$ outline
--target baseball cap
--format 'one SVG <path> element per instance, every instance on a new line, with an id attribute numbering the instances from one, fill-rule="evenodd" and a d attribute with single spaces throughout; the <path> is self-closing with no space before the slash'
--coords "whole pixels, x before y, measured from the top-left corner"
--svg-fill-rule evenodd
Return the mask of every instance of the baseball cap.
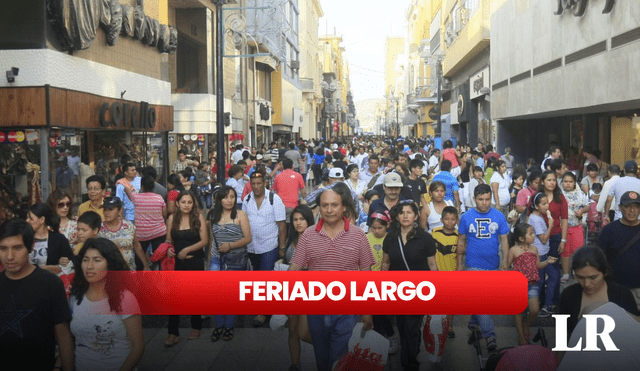
<path id="1" fill-rule="evenodd" d="M 119 198 L 115 197 L 109 197 L 104 199 L 103 204 L 103 208 L 108 209 L 118 208 L 122 208 L 123 205 L 121 200 Z"/>
<path id="2" fill-rule="evenodd" d="M 640 196 L 637 192 L 631 191 L 627 191 L 621 196 L 619 205 L 624 206 L 628 206 L 632 204 L 636 203 L 640 204 Z"/>
<path id="3" fill-rule="evenodd" d="M 256 157 L 257 160 L 261 160 L 263 159 L 263 155 L 261 154 L 257 154 Z"/>
<path id="4" fill-rule="evenodd" d="M 342 169 L 338 167 L 333 167 L 335 168 L 330 169 L 329 174 L 329 178 L 344 178 L 344 174 Z"/>
<path id="5" fill-rule="evenodd" d="M 402 179 L 401 178 L 399 174 L 392 172 L 387 174 L 386 173 L 384 180 L 384 186 L 389 187 L 403 187 Z"/>
<path id="6" fill-rule="evenodd" d="M 625 173 L 637 173 L 638 167 L 637 163 L 636 162 L 632 160 L 629 160 L 624 163 L 624 169 Z"/>

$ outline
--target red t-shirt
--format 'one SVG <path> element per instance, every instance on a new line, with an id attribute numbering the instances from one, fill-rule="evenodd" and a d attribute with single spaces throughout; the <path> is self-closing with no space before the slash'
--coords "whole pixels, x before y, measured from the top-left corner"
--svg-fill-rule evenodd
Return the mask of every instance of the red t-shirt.
<path id="1" fill-rule="evenodd" d="M 274 181 L 272 190 L 278 194 L 287 208 L 295 208 L 299 203 L 299 198 L 298 193 L 300 189 L 304 189 L 305 185 L 303 178 L 300 174 L 288 168 L 276 176 Z"/>
<path id="2" fill-rule="evenodd" d="M 496 160 L 500 160 L 501 158 L 500 154 L 499 154 L 495 152 L 490 152 L 486 154 L 485 154 L 483 158 L 486 162 L 487 161 L 492 157 L 496 159 Z"/>
<path id="3" fill-rule="evenodd" d="M 444 149 L 442 152 L 443 159 L 448 160 L 452 163 L 452 168 L 459 166 L 459 165 L 454 148 L 447 148 L 449 149 Z"/>
<path id="4" fill-rule="evenodd" d="M 549 205 L 549 210 L 554 221 L 553 227 L 550 234 L 554 235 L 562 233 L 561 222 L 562 219 L 568 219 L 568 205 L 565 197 L 561 194 L 561 202 L 550 200 Z M 542 215 L 546 223 L 548 219 L 546 215 Z"/>
<path id="5" fill-rule="evenodd" d="M 167 194 L 167 201 L 176 201 L 179 195 L 179 191 L 175 190 L 170 190 Z"/>

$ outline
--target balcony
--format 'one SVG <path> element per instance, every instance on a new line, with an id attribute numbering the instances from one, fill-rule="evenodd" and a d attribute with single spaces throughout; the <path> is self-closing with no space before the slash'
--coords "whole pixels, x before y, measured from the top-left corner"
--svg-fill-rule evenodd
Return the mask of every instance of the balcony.
<path id="1" fill-rule="evenodd" d="M 460 30 L 456 32 L 449 43 L 445 53 L 445 57 L 442 64 L 444 76 L 453 76 L 472 59 L 482 52 L 490 44 L 490 16 L 491 9 L 490 0 L 480 0 L 479 7 L 477 11 L 473 14 L 466 25 Z"/>

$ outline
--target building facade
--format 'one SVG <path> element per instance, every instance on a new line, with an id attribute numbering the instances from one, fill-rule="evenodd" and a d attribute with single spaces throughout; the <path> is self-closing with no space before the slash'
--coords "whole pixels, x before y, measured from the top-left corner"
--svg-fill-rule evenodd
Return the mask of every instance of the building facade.
<path id="1" fill-rule="evenodd" d="M 145 3 L 128 0 L 113 1 L 110 7 L 103 8 L 100 2 L 90 3 L 86 9 L 63 7 L 64 2 L 48 4 L 42 1 L 29 0 L 7 3 L 0 16 L 0 64 L 9 69 L 0 84 L 0 143 L 2 165 L 2 196 L 30 204 L 45 199 L 55 188 L 70 192 L 77 205 L 86 192 L 82 179 L 94 172 L 105 176 L 111 183 L 124 153 L 138 166 L 154 166 L 161 177 L 166 177 L 168 166 L 167 133 L 173 129 L 173 113 L 168 64 L 169 55 L 176 52 L 178 44 L 177 31 L 169 24 L 167 2 L 149 0 Z M 6 203 L 0 207 L 8 217 Z"/>
<path id="2" fill-rule="evenodd" d="M 578 6 L 564 9 L 551 1 L 508 1 L 492 15 L 491 41 L 493 45 L 491 58 L 492 112 L 497 123 L 497 135 L 500 146 L 522 149 L 514 152 L 517 162 L 525 162 L 524 154 L 540 162 L 551 144 L 559 144 L 563 150 L 570 149 L 574 152 L 586 147 L 600 151 L 602 160 L 609 163 L 620 164 L 629 159 L 637 160 L 640 137 L 640 93 L 636 87 L 640 78 L 633 71 L 640 54 L 640 31 L 637 20 L 640 16 L 640 9 L 634 0 L 618 0 L 609 8 L 605 8 L 605 2 L 586 2 L 583 14 Z M 524 129 L 528 135 L 522 135 Z"/>

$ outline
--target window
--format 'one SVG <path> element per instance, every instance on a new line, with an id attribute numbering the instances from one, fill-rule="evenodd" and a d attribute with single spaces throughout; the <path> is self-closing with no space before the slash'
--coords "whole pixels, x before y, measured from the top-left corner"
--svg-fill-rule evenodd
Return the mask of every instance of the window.
<path id="1" fill-rule="evenodd" d="M 297 0 L 289 0 L 285 11 L 286 20 L 289 26 L 289 29 L 286 35 L 285 34 L 287 43 L 285 52 L 288 59 L 287 65 L 285 68 L 285 74 L 292 78 L 296 78 L 298 75 L 298 68 L 292 68 L 292 62 L 299 62 L 299 22 L 298 24 L 299 10 L 297 4 Z"/>
<path id="2" fill-rule="evenodd" d="M 264 65 L 260 63 L 256 63 L 256 87 L 258 98 L 266 100 L 271 102 L 271 71 L 269 67 Z"/>

